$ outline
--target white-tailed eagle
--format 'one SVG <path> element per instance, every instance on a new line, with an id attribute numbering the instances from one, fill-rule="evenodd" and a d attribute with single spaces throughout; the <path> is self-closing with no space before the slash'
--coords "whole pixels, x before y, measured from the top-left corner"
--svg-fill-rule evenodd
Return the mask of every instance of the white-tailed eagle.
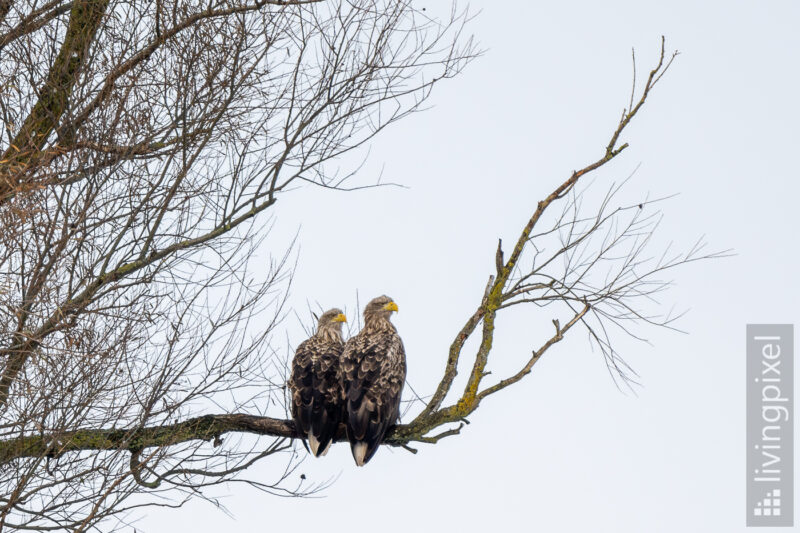
<path id="1" fill-rule="evenodd" d="M 342 337 L 342 324 L 347 319 L 340 309 L 332 309 L 321 314 L 315 334 L 297 347 L 288 384 L 292 394 L 291 403 L 292 416 L 299 431 L 306 436 L 312 453 L 317 457 L 326 454 L 331 443 L 335 439 L 343 414 L 340 358 L 344 345 Z"/>
<path id="2" fill-rule="evenodd" d="M 380 296 L 369 302 L 364 310 L 365 325 L 359 333 L 348 340 L 342 354 L 342 384 L 347 435 L 356 464 L 363 467 L 376 452 L 388 429 L 396 424 L 398 419 L 401 394 L 406 374 L 406 362 L 403 344 L 395 328 L 389 320 L 392 312 L 399 311 L 396 304 L 389 296 Z"/>

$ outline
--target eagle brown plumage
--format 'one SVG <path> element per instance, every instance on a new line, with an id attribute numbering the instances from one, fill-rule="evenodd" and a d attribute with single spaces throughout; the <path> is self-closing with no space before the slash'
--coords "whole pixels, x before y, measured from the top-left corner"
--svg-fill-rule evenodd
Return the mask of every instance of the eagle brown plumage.
<path id="1" fill-rule="evenodd" d="M 361 467 L 368 462 L 376 452 L 388 429 L 396 424 L 398 419 L 401 394 L 406 374 L 406 364 L 403 344 L 395 328 L 389 320 L 391 313 L 398 310 L 396 303 L 388 296 L 380 296 L 369 302 L 364 310 L 365 326 L 359 333 L 347 341 L 342 356 L 342 373 L 347 435 L 356 464 Z"/>
<path id="2" fill-rule="evenodd" d="M 306 436 L 312 453 L 317 457 L 326 454 L 331 443 L 335 439 L 343 414 L 340 358 L 344 345 L 342 337 L 342 324 L 347 319 L 340 309 L 332 309 L 321 314 L 315 334 L 297 347 L 288 384 L 292 394 L 291 403 L 292 416 L 299 431 Z"/>

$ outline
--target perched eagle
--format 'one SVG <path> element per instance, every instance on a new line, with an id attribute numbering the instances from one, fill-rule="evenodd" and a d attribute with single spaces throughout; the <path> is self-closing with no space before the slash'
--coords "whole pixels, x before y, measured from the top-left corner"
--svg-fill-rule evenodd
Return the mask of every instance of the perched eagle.
<path id="1" fill-rule="evenodd" d="M 398 419 L 401 394 L 406 374 L 406 364 L 403 344 L 395 328 L 389 320 L 391 313 L 398 310 L 396 303 L 387 296 L 380 296 L 369 302 L 364 310 L 365 326 L 359 333 L 347 341 L 342 356 L 342 373 L 347 435 L 356 464 L 361 467 L 368 462 L 376 451 L 388 428 L 396 424 Z"/>
<path id="2" fill-rule="evenodd" d="M 291 403 L 292 416 L 299 431 L 306 435 L 312 452 L 316 456 L 325 455 L 336 434 L 343 415 L 340 357 L 344 346 L 342 335 L 342 323 L 347 321 L 345 316 L 340 309 L 332 309 L 322 314 L 319 319 L 316 333 L 297 347 L 288 384 L 292 394 Z"/>

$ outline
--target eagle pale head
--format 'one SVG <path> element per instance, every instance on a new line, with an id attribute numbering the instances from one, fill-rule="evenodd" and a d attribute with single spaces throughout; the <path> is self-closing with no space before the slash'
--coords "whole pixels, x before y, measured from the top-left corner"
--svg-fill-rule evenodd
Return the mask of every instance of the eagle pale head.
<path id="1" fill-rule="evenodd" d="M 341 337 L 342 328 L 342 324 L 347 321 L 346 317 L 342 310 L 334 308 L 323 313 L 319 318 L 317 332 L 318 334 L 324 331 L 332 331 L 338 333 Z"/>
<path id="2" fill-rule="evenodd" d="M 388 321 L 392 312 L 396 312 L 399 310 L 397 305 L 391 297 L 384 295 L 372 299 L 365 307 L 364 312 L 365 322 L 370 322 L 376 319 L 380 319 Z"/>

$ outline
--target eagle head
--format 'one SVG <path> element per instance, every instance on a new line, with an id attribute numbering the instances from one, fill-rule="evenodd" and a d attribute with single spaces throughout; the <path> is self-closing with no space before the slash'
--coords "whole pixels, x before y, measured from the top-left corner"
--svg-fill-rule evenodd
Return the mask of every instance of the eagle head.
<path id="1" fill-rule="evenodd" d="M 392 312 L 398 312 L 398 307 L 391 297 L 384 295 L 372 299 L 365 307 L 364 312 L 365 322 L 369 323 L 375 320 L 384 320 L 388 322 Z"/>
<path id="2" fill-rule="evenodd" d="M 339 308 L 333 308 L 323 313 L 319 318 L 317 332 L 319 334 L 330 332 L 337 333 L 340 338 L 342 333 L 342 324 L 347 321 L 345 314 Z"/>

